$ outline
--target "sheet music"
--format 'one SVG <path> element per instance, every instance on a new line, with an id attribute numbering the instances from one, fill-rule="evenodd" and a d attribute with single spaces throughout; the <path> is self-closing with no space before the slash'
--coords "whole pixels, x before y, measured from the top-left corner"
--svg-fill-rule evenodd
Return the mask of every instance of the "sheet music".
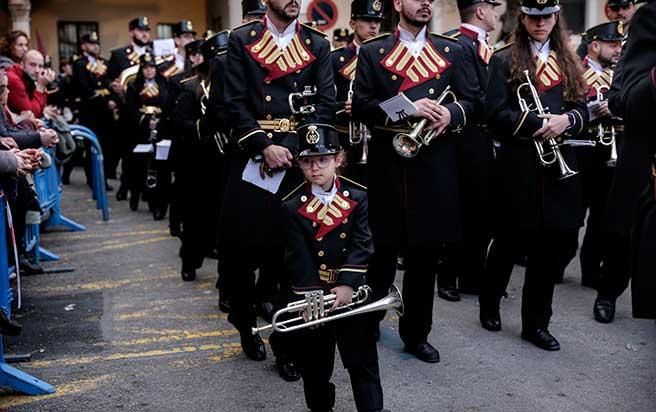
<path id="1" fill-rule="evenodd" d="M 249 161 L 244 169 L 241 179 L 273 194 L 277 193 L 279 189 L 286 172 L 285 170 L 275 172 L 272 177 L 265 174 L 264 180 L 261 176 L 260 171 L 261 162 L 256 162 L 250 158 Z"/>
<path id="2" fill-rule="evenodd" d="M 407 98 L 405 94 L 401 93 L 381 103 L 380 106 L 386 113 L 391 120 L 395 122 L 406 119 L 416 114 L 418 110 L 414 103 Z"/>

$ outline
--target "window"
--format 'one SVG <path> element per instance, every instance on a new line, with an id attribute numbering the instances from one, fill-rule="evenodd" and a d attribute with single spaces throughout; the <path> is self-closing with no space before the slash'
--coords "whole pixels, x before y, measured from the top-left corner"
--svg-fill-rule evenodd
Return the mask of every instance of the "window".
<path id="1" fill-rule="evenodd" d="M 157 26 L 157 39 L 168 39 L 173 38 L 173 28 L 174 24 L 172 23 L 159 23 Z"/>
<path id="2" fill-rule="evenodd" d="M 563 11 L 562 12 L 563 15 L 567 24 L 568 29 L 573 33 L 581 33 L 585 31 L 585 24 L 586 2 L 585 0 L 562 0 L 561 2 Z"/>
<path id="3" fill-rule="evenodd" d="M 99 33 L 99 24 L 96 22 L 78 22 L 62 21 L 58 23 L 58 33 L 59 61 L 69 58 L 78 53 L 79 53 L 80 38 L 85 34 L 92 32 Z"/>

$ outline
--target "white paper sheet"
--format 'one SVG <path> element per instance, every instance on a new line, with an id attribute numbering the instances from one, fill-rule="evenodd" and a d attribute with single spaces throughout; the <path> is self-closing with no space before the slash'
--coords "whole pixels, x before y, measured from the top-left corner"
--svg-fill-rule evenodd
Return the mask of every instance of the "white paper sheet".
<path id="1" fill-rule="evenodd" d="M 175 50 L 175 44 L 174 39 L 170 38 L 168 39 L 157 39 L 153 41 L 153 51 L 154 55 L 159 56 L 166 56 L 174 54 Z"/>
<path id="2" fill-rule="evenodd" d="M 170 148 L 171 146 L 171 140 L 168 139 L 164 139 L 162 140 L 156 144 L 156 160 L 168 160 Z"/>
<path id="3" fill-rule="evenodd" d="M 380 106 L 386 113 L 390 119 L 394 122 L 405 119 L 416 114 L 417 112 L 417 107 L 402 93 L 381 103 Z"/>
<path id="4" fill-rule="evenodd" d="M 260 174 L 260 162 L 255 162 L 254 160 L 250 159 L 243 171 L 242 180 L 243 180 L 271 193 L 276 194 L 279 189 L 286 172 L 285 170 L 277 172 L 272 176 L 265 175 L 264 180 Z"/>
<path id="5" fill-rule="evenodd" d="M 154 149 L 152 144 L 137 144 L 133 150 L 133 153 L 151 153 L 155 150 Z"/>

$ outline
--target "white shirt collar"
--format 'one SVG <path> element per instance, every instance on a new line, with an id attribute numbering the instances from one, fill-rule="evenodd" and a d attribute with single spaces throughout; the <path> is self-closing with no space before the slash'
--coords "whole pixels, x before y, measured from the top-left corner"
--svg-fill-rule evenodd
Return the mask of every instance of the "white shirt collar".
<path id="1" fill-rule="evenodd" d="M 296 32 L 297 20 L 292 21 L 285 29 L 281 34 L 273 24 L 267 17 L 266 22 L 267 28 L 271 33 L 279 48 L 283 51 L 291 42 Z"/>
<path id="2" fill-rule="evenodd" d="M 318 198 L 321 203 L 325 205 L 330 204 L 334 198 L 337 192 L 337 186 L 334 177 L 333 179 L 333 183 L 332 187 L 330 191 L 324 191 L 323 188 L 313 183 L 311 186 L 311 190 L 313 195 Z"/>
<path id="3" fill-rule="evenodd" d="M 531 39 L 531 46 L 533 53 L 539 57 L 542 61 L 546 62 L 551 51 L 549 38 L 545 43 L 541 43 Z"/>
<path id="4" fill-rule="evenodd" d="M 357 39 L 356 41 L 354 38 L 353 43 L 355 47 L 356 55 L 359 55 L 359 53 L 361 46 L 362 45 L 358 44 Z"/>
<path id="5" fill-rule="evenodd" d="M 186 60 L 185 56 L 181 55 L 176 49 L 175 58 L 175 62 L 176 64 L 180 70 L 184 70 L 185 66 L 185 60 Z"/>
<path id="6" fill-rule="evenodd" d="M 418 57 L 421 53 L 426 42 L 427 38 L 427 27 L 423 27 L 419 32 L 416 37 L 410 32 L 399 25 L 398 27 L 399 33 L 399 39 L 409 50 L 414 57 Z"/>
<path id="7" fill-rule="evenodd" d="M 589 67 L 593 69 L 596 73 L 599 73 L 603 71 L 603 68 L 600 63 L 599 63 L 588 56 L 587 59 L 587 63 Z"/>
<path id="8" fill-rule="evenodd" d="M 478 38 L 479 42 L 483 42 L 485 43 L 487 42 L 488 34 L 485 30 L 475 25 L 474 25 L 467 23 L 462 23 L 461 26 L 467 29 L 476 33 Z"/>
<path id="9" fill-rule="evenodd" d="M 139 46 L 134 43 L 132 45 L 133 50 L 139 55 L 141 56 L 142 55 L 147 51 L 147 46 Z"/>

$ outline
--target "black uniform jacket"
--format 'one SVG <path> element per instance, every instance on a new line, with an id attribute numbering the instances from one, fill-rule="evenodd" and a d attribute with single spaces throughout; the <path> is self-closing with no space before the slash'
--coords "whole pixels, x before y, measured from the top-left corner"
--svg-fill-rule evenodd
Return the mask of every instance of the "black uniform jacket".
<path id="1" fill-rule="evenodd" d="M 490 77 L 486 105 L 489 109 L 488 126 L 503 145 L 498 158 L 499 180 L 496 190 L 499 216 L 496 221 L 501 229 L 526 232 L 575 230 L 583 224 L 583 206 L 578 176 L 559 181 L 557 166 L 544 167 L 539 164 L 533 140 L 531 136 L 542 127 L 543 121 L 535 112 L 523 113 L 520 109 L 516 93 L 518 85 L 510 81 L 510 46 L 493 55 L 490 70 Z M 568 102 L 563 99 L 563 84 L 552 77 L 557 68 L 539 68 L 545 82 L 551 82 L 550 86 L 542 86 L 534 80 L 544 107 L 554 114 L 573 113 L 574 124 L 566 133 L 564 138 L 577 136 L 583 131 L 588 118 L 587 105 L 584 97 L 576 101 Z M 571 146 L 560 146 L 565 161 L 572 169 L 577 170 L 576 151 Z M 553 64 L 553 51 L 548 64 Z"/>
<path id="2" fill-rule="evenodd" d="M 99 56 L 93 64 L 85 54 L 81 56 L 73 62 L 73 79 L 77 93 L 83 102 L 90 102 L 104 104 L 109 99 L 118 100 L 110 88 L 111 79 L 108 74 L 108 67 L 106 61 Z M 88 105 L 83 107 L 89 109 Z"/>
<path id="3" fill-rule="evenodd" d="M 128 46 L 117 48 L 111 51 L 110 58 L 108 64 L 108 75 L 109 79 L 117 79 L 125 69 L 140 64 L 140 57 L 139 53 L 135 51 L 132 45 L 128 45 Z"/>
<path id="4" fill-rule="evenodd" d="M 283 218 L 286 233 L 285 250 L 285 266 L 294 291 L 300 293 L 305 291 L 322 289 L 326 292 L 337 285 L 348 285 L 355 290 L 366 283 L 366 275 L 368 262 L 373 250 L 371 235 L 368 224 L 367 194 L 364 187 L 339 176 L 336 180 L 337 194 L 330 204 L 324 205 L 312 194 L 311 184 L 305 183 L 288 195 L 282 204 Z"/>
<path id="5" fill-rule="evenodd" d="M 421 246 L 460 240 L 461 234 L 460 210 L 458 187 L 458 174 L 455 145 L 459 135 L 453 132 L 466 126 L 474 110 L 474 89 L 468 80 L 470 68 L 466 66 L 462 47 L 451 38 L 435 34 L 427 34 L 427 42 L 419 58 L 413 59 L 394 33 L 380 36 L 365 43 L 359 51 L 353 106 L 354 119 L 368 123 L 373 136 L 369 146 L 368 166 L 371 226 L 377 244 Z M 392 138 L 398 131 L 410 129 L 405 121 L 393 123 L 378 105 L 402 92 L 412 101 L 427 98 L 436 99 L 448 85 L 458 98 L 458 102 L 444 103 L 452 118 L 449 132 L 433 141 L 430 146 L 423 147 L 414 159 L 401 158 L 392 147 Z"/>
<path id="6" fill-rule="evenodd" d="M 210 76 L 209 91 L 209 95 L 204 102 L 206 106 L 205 116 L 201 116 L 197 126 L 198 134 L 201 136 L 211 137 L 216 132 L 227 134 L 228 114 L 227 116 L 225 101 L 225 85 L 227 62 L 227 52 L 223 52 L 210 61 Z"/>
<path id="7" fill-rule="evenodd" d="M 330 46 L 325 37 L 314 30 L 298 23 L 293 42 L 281 53 L 267 29 L 265 21 L 255 21 L 235 29 L 231 34 L 229 42 L 225 78 L 225 102 L 231 136 L 227 182 L 222 215 L 226 227 L 223 234 L 230 233 L 230 238 L 227 242 L 256 245 L 278 245 L 282 243 L 272 223 L 276 221 L 280 211 L 280 200 L 303 180 L 299 169 L 288 169 L 276 196 L 241 179 L 243 171 L 249 159 L 259 157 L 263 149 L 272 144 L 283 145 L 295 154 L 297 146 L 297 137 L 294 130 L 296 122 L 311 122 L 332 124 L 335 116 L 335 92 L 330 60 Z M 316 87 L 315 112 L 307 116 L 293 115 L 288 102 L 290 93 L 303 91 L 305 86 Z"/>
<path id="8" fill-rule="evenodd" d="M 143 78 L 138 78 L 130 84 L 126 92 L 126 105 L 130 123 L 136 132 L 136 143 L 148 143 L 150 132 L 149 122 L 154 115 L 160 120 L 157 127 L 158 133 L 158 140 L 166 138 L 171 139 L 171 126 L 170 117 L 171 111 L 170 100 L 168 94 L 168 81 L 159 75 L 156 78 L 156 93 L 154 88 L 145 88 Z M 141 110 L 147 107 L 152 107 L 160 109 L 161 113 L 156 115 L 145 113 Z"/>
<path id="9" fill-rule="evenodd" d="M 347 131 L 348 122 L 350 121 L 350 116 L 345 113 L 344 109 L 344 105 L 348 98 L 348 94 L 351 83 L 355 77 L 357 66 L 358 56 L 356 52 L 356 46 L 354 42 L 350 42 L 347 46 L 341 47 L 333 50 L 331 54 L 332 66 L 336 91 L 337 124 L 341 132 Z"/>
<path id="10" fill-rule="evenodd" d="M 651 159 L 656 150 L 656 139 L 654 139 L 654 103 L 656 99 L 656 73 L 654 69 L 656 62 L 656 3 L 652 2 L 638 9 L 632 20 L 629 37 L 618 69 L 621 73 L 615 75 L 614 84 L 619 79 L 621 88 L 617 104 L 621 107 L 625 124 L 625 135 L 622 149 L 619 154 L 614 181 L 612 185 L 608 204 L 607 231 L 628 237 L 634 219 L 639 196 L 648 183 Z"/>

